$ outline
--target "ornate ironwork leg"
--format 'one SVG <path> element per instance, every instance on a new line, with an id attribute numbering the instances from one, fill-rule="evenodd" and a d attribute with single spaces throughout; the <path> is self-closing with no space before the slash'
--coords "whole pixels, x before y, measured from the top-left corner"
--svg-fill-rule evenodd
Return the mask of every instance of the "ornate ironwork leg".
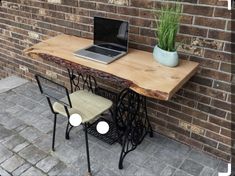
<path id="1" fill-rule="evenodd" d="M 96 79 L 92 76 L 88 74 L 82 74 L 78 71 L 74 72 L 74 70 L 68 69 L 68 73 L 70 81 L 71 92 L 73 92 L 77 90 L 80 90 L 87 89 L 88 91 L 95 92 L 95 91 L 97 88 L 97 84 Z"/>
<path id="2" fill-rule="evenodd" d="M 119 169 L 123 169 L 123 161 L 126 155 L 130 152 L 136 149 L 137 146 L 142 142 L 144 138 L 148 133 L 152 136 L 152 129 L 147 114 L 146 101 L 146 97 L 140 95 L 129 89 L 124 89 L 121 93 L 119 97 L 119 100 L 117 108 L 117 118 L 118 120 L 123 119 L 124 121 L 123 122 L 125 126 L 125 131 L 122 144 L 122 150 L 120 155 L 119 164 Z"/>
<path id="3" fill-rule="evenodd" d="M 142 101 L 145 114 L 145 117 L 147 118 L 145 118 L 147 126 L 148 126 L 147 130 L 148 130 L 150 138 L 151 137 L 153 137 L 153 130 L 148 117 L 146 101 L 146 97 L 142 96 L 143 100 L 144 101 Z"/>

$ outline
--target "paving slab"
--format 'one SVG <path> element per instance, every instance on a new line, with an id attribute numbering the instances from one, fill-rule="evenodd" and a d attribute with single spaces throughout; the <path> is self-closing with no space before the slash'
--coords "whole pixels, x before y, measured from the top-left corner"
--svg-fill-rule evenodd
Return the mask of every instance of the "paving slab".
<path id="1" fill-rule="evenodd" d="M 13 148 L 13 151 L 17 153 L 18 152 L 20 151 L 29 145 L 31 144 L 29 142 L 25 141 L 25 142 L 18 145 Z"/>
<path id="2" fill-rule="evenodd" d="M 50 176 L 57 176 L 57 175 L 65 170 L 67 166 L 62 162 L 60 162 L 50 170 L 48 174 Z"/>
<path id="3" fill-rule="evenodd" d="M 4 162 L 6 160 L 12 156 L 13 154 L 13 152 L 12 152 L 5 147 L 1 144 L 0 145 L 0 163 Z"/>
<path id="4" fill-rule="evenodd" d="M 19 176 L 20 175 L 32 166 L 32 165 L 28 163 L 25 163 L 19 167 L 13 172 L 12 173 L 13 176 Z"/>
<path id="5" fill-rule="evenodd" d="M 224 162 L 225 161 L 220 161 L 217 169 L 218 171 L 223 173 L 227 173 L 228 169 L 228 163 Z"/>
<path id="6" fill-rule="evenodd" d="M 28 127 L 26 128 L 19 133 L 20 135 L 29 141 L 32 142 L 36 139 L 43 135 L 40 131 L 33 127 Z"/>
<path id="7" fill-rule="evenodd" d="M 70 164 L 74 162 L 78 159 L 78 157 L 84 154 L 83 150 L 82 152 L 78 152 L 78 150 L 76 150 L 71 147 L 67 145 L 61 145 L 59 146 L 58 146 L 53 154 L 54 155 L 60 159 L 62 161 L 66 163 Z"/>
<path id="8" fill-rule="evenodd" d="M 153 175 L 157 173 L 159 176 L 162 173 L 165 168 L 167 168 L 166 162 L 165 164 L 164 162 L 157 159 L 153 157 L 152 157 L 144 163 L 143 166 L 148 172 L 148 173 Z"/>
<path id="9" fill-rule="evenodd" d="M 74 176 L 79 175 L 78 172 L 79 174 L 79 170 L 76 168 L 69 167 L 67 168 L 57 175 L 60 176 Z M 82 174 L 85 175 L 85 173 Z"/>
<path id="10" fill-rule="evenodd" d="M 98 172 L 97 176 L 118 176 L 120 175 L 107 168 L 106 168 L 104 169 L 99 172 Z"/>
<path id="11" fill-rule="evenodd" d="M 187 145 L 181 143 L 168 138 L 164 141 L 163 146 L 163 148 L 167 148 L 168 151 L 176 154 L 177 156 L 178 154 L 187 155 L 191 150 L 191 148 Z"/>
<path id="12" fill-rule="evenodd" d="M 41 160 L 46 157 L 46 153 L 45 153 L 34 146 L 32 145 L 30 145 L 28 146 L 19 152 L 19 155 L 25 159 L 32 164 L 35 164 Z"/>
<path id="13" fill-rule="evenodd" d="M 52 169 L 55 165 L 59 163 L 59 160 L 51 156 L 49 156 L 45 158 L 44 159 L 37 163 L 36 167 L 38 167 L 38 168 L 46 173 Z"/>
<path id="14" fill-rule="evenodd" d="M 0 82 L 0 93 L 2 93 L 10 90 L 11 89 L 15 88 L 28 82 L 28 81 L 17 76 L 11 76 L 4 79 L 1 79 Z"/>
<path id="15" fill-rule="evenodd" d="M 7 148 L 11 150 L 12 149 L 18 145 L 24 143 L 25 141 L 25 139 L 21 136 L 17 134 L 15 135 L 14 135 L 6 139 L 2 144 L 7 147 Z"/>
<path id="16" fill-rule="evenodd" d="M 160 175 L 163 176 L 173 176 L 174 172 L 175 173 L 176 170 L 177 169 L 170 166 L 168 166 L 164 168 Z"/>
<path id="17" fill-rule="evenodd" d="M 200 163 L 211 168 L 216 169 L 218 166 L 220 161 L 216 158 L 208 155 L 199 151 L 195 150 L 192 150 L 189 155 L 189 158 L 195 161 L 200 161 Z"/>
<path id="18" fill-rule="evenodd" d="M 217 174 L 217 171 L 213 169 L 208 167 L 204 167 L 204 168 L 201 173 L 200 176 L 213 176 L 216 172 Z"/>
<path id="19" fill-rule="evenodd" d="M 126 156 L 126 160 L 127 160 L 131 163 L 135 163 L 137 165 L 142 165 L 146 162 L 145 161 L 150 159 L 150 155 L 147 154 L 143 152 L 136 150 L 134 150 L 134 151 L 130 153 Z"/>
<path id="20" fill-rule="evenodd" d="M 49 118 L 39 117 L 39 120 L 35 123 L 33 125 L 35 128 L 43 133 L 48 133 L 53 130 L 53 122 L 48 119 Z"/>
<path id="21" fill-rule="evenodd" d="M 11 136 L 15 134 L 15 132 L 7 129 L 5 128 L 1 125 L 0 126 L 0 141 L 4 141 L 4 139 Z"/>
<path id="22" fill-rule="evenodd" d="M 73 167 L 78 169 L 77 175 L 84 175 L 84 173 L 86 173 L 88 169 L 87 167 L 86 156 L 85 155 L 81 156 L 75 161 L 75 162 L 70 165 L 73 166 Z M 110 168 L 110 170 L 113 170 L 113 167 L 110 167 L 105 164 L 107 163 L 102 163 L 98 160 L 93 157 L 91 159 L 90 157 L 91 164 L 91 168 L 93 175 L 95 175 L 99 172 L 106 166 L 106 168 Z"/>
<path id="23" fill-rule="evenodd" d="M 202 171 L 204 167 L 204 166 L 198 163 L 197 163 L 194 161 L 188 159 L 187 158 L 181 166 L 180 169 L 181 169 L 186 172 L 190 174 L 195 176 L 199 176 Z"/>
<path id="24" fill-rule="evenodd" d="M 20 175 L 23 176 L 46 176 L 46 174 L 45 174 L 39 170 L 34 167 L 30 167 L 29 169 L 22 174 Z"/>
<path id="25" fill-rule="evenodd" d="M 185 172 L 181 170 L 177 170 L 173 176 L 192 176 L 192 175 Z"/>
<path id="26" fill-rule="evenodd" d="M 7 171 L 11 173 L 12 172 L 19 167 L 25 163 L 25 160 L 17 155 L 13 155 L 12 157 L 8 159 L 0 165 Z"/>
<path id="27" fill-rule="evenodd" d="M 127 166 L 125 165 L 124 169 L 120 170 L 118 170 L 119 175 L 123 176 L 128 175 L 134 175 L 137 171 L 139 168 L 139 166 L 137 166 L 134 164 L 129 164 L 129 166 Z M 115 169 L 116 167 L 115 171 L 118 169 L 116 165 Z M 108 169 L 113 170 L 111 168 Z"/>
<path id="28" fill-rule="evenodd" d="M 10 174 L 0 167 L 0 175 L 3 176 L 11 176 L 11 174 Z"/>
<path id="29" fill-rule="evenodd" d="M 158 151 L 154 153 L 153 156 L 167 163 L 167 164 L 177 168 L 182 164 L 186 157 L 185 155 L 180 153 L 181 152 L 175 153 L 172 151 L 173 150 L 167 147 L 161 147 L 157 150 Z"/>
<path id="30" fill-rule="evenodd" d="M 51 152 L 52 140 L 52 135 L 44 134 L 46 135 L 41 136 L 34 141 L 33 142 L 34 145 L 41 150 L 47 153 L 50 153 Z M 59 145 L 59 140 L 56 140 L 55 145 L 56 150 Z"/>

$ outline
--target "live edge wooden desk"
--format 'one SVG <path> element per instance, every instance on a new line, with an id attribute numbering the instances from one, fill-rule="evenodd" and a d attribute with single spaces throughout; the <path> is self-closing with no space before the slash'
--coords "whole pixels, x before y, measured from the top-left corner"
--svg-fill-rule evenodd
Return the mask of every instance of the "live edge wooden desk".
<path id="1" fill-rule="evenodd" d="M 191 61 L 181 60 L 179 65 L 177 67 L 173 68 L 166 67 L 159 64 L 154 60 L 151 53 L 133 49 L 130 49 L 127 55 L 107 65 L 74 56 L 73 54 L 76 50 L 84 48 L 92 44 L 92 40 L 66 35 L 60 35 L 45 41 L 43 41 L 25 50 L 25 53 L 29 56 L 35 59 L 40 58 L 57 63 L 71 70 L 79 70 L 79 72 L 87 74 L 116 83 L 117 85 L 121 85 L 126 88 L 120 93 L 116 111 L 117 124 L 124 128 L 124 135 L 122 145 L 122 151 L 120 157 L 119 168 L 122 168 L 123 160 L 127 153 L 135 149 L 141 142 L 146 134 L 148 133 L 152 134 L 152 129 L 147 116 L 146 97 L 155 98 L 161 100 L 169 100 L 182 86 L 185 83 L 194 75 L 199 64 Z M 129 103 L 123 103 L 127 97 Z"/>

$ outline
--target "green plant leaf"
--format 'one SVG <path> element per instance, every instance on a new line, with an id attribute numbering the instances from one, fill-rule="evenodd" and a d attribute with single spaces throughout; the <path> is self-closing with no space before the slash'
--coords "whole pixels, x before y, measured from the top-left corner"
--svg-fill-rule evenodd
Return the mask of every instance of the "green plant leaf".
<path id="1" fill-rule="evenodd" d="M 176 36 L 179 29 L 179 25 L 182 11 L 181 12 L 182 6 L 178 1 L 170 5 L 169 4 L 165 6 L 162 7 L 159 15 L 155 10 L 155 19 L 157 28 L 156 31 L 156 37 L 158 37 L 158 46 L 162 49 L 168 51 L 175 51 L 176 49 L 175 43 L 176 41 Z"/>

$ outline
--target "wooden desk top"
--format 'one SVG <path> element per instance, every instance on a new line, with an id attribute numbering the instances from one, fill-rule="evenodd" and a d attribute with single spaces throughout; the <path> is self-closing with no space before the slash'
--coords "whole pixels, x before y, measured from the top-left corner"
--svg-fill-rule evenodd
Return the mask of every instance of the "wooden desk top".
<path id="1" fill-rule="evenodd" d="M 104 78 L 110 77 L 111 79 L 121 80 L 129 84 L 130 88 L 140 94 L 150 97 L 162 100 L 167 100 L 171 98 L 174 93 L 180 89 L 182 85 L 186 82 L 194 75 L 199 64 L 195 62 L 189 61 L 181 60 L 179 66 L 172 68 L 167 67 L 163 66 L 156 62 L 153 58 L 152 53 L 142 51 L 133 49 L 130 49 L 127 55 L 107 65 L 74 56 L 73 53 L 75 51 L 86 47 L 92 44 L 92 40 L 66 35 L 63 34 L 50 39 L 39 43 L 25 50 L 25 53 L 29 56 L 33 58 L 40 57 L 44 59 L 54 60 L 58 63 L 65 66 L 77 64 L 81 68 L 91 69 L 91 71 L 98 72 L 106 76 Z M 115 78 L 111 78 L 112 77 L 117 77 Z"/>

